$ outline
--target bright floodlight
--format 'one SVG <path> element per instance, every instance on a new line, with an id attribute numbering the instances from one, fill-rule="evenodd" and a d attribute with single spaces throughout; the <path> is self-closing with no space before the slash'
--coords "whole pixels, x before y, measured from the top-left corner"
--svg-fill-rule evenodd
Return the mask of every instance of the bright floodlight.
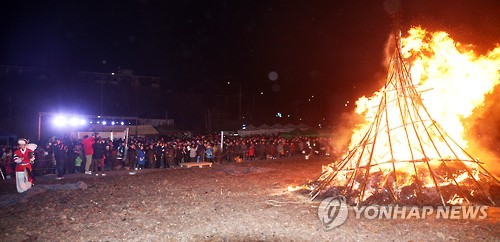
<path id="1" fill-rule="evenodd" d="M 76 117 L 72 117 L 69 121 L 69 123 L 71 126 L 75 126 L 78 125 L 79 121 Z"/>
<path id="2" fill-rule="evenodd" d="M 79 121 L 79 125 L 83 125 L 82 126 L 86 124 L 86 120 L 84 119 L 80 119 Z"/>
<path id="3" fill-rule="evenodd" d="M 67 123 L 67 121 L 65 117 L 61 116 L 56 116 L 53 121 L 53 124 L 56 126 L 61 127 L 66 125 Z"/>
<path id="4" fill-rule="evenodd" d="M 106 121 L 102 121 L 102 125 L 106 125 L 108 123 Z"/>
<path id="5" fill-rule="evenodd" d="M 124 125 L 124 122 L 123 121 L 119 124 Z"/>
<path id="6" fill-rule="evenodd" d="M 114 125 L 115 125 L 115 121 L 112 121 L 111 124 Z"/>

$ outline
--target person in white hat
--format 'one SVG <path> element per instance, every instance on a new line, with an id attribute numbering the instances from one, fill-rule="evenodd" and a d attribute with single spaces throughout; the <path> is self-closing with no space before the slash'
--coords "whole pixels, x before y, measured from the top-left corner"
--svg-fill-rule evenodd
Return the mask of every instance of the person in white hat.
<path id="1" fill-rule="evenodd" d="M 32 178 L 29 174 L 32 170 L 31 162 L 34 161 L 34 156 L 33 151 L 27 148 L 28 141 L 25 139 L 18 139 L 19 149 L 14 152 L 14 161 L 17 163 L 16 168 L 16 184 L 18 193 L 23 193 L 32 187 L 32 182 L 33 182 Z"/>

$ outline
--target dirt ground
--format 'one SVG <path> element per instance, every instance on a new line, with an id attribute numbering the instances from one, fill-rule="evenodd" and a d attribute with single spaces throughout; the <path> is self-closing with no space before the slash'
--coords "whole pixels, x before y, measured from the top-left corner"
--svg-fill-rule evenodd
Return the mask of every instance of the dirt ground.
<path id="1" fill-rule="evenodd" d="M 211 168 L 195 168 L 142 170 L 132 177 L 124 171 L 108 172 L 105 178 L 81 174 L 67 175 L 63 181 L 56 181 L 54 175 L 39 177 L 35 188 L 24 194 L 16 194 L 14 180 L 1 181 L 0 190 L 0 241 L 160 241 L 183 240 L 279 240 L 322 241 L 416 241 L 456 240 L 469 241 L 484 240 L 491 241 L 500 240 L 500 208 L 489 207 L 487 219 L 467 220 L 449 220 L 430 218 L 423 220 L 379 220 L 357 219 L 350 215 L 345 224 L 332 230 L 325 231 L 317 217 L 318 202 L 311 202 L 308 197 L 287 191 L 287 186 L 301 183 L 318 175 L 322 165 L 331 162 L 325 157 L 315 157 L 306 161 L 304 157 L 259 161 L 236 164 L 215 165 Z"/>

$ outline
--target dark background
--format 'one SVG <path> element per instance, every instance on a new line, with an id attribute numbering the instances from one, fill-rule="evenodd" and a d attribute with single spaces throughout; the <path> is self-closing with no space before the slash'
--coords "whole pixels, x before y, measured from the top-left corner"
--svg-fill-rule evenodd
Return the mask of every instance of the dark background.
<path id="1" fill-rule="evenodd" d="M 379 88 L 385 75 L 385 68 L 383 64 L 384 44 L 395 27 L 393 1 L 357 1 L 163 1 L 138 1 L 1 1 L 0 6 L 0 65 L 33 67 L 36 74 L 26 75 L 2 74 L 0 125 L 6 130 L 29 136 L 34 134 L 38 112 L 42 111 L 129 116 L 152 118 L 173 118 L 179 128 L 205 132 L 239 127 L 238 112 L 239 84 L 242 89 L 242 122 L 246 124 L 303 123 L 316 127 L 334 127 L 340 114 L 352 110 L 354 101 L 362 95 L 369 95 Z M 404 32 L 411 26 L 419 25 L 426 29 L 447 31 L 456 41 L 475 45 L 478 52 L 483 53 L 497 44 L 499 39 L 500 5 L 498 1 L 456 1 L 406 0 L 401 3 L 400 28 Z M 160 77 L 161 91 L 127 86 L 104 86 L 105 98 L 101 99 L 101 86 L 91 81 L 75 77 L 78 71 L 109 73 L 131 68 L 135 75 Z M 278 79 L 273 81 L 268 78 L 270 72 L 278 73 Z M 283 114 L 282 118 L 275 117 L 278 112 Z"/>

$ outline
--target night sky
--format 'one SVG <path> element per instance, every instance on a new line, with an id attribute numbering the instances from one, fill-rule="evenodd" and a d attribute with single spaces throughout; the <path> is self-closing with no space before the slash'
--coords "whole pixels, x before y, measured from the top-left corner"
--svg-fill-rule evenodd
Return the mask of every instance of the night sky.
<path id="1" fill-rule="evenodd" d="M 228 92 L 227 82 L 241 83 L 244 95 L 249 96 L 263 92 L 269 104 L 262 108 L 277 110 L 284 109 L 292 103 L 302 103 L 312 96 L 321 102 L 323 112 L 328 114 L 346 111 L 344 105 L 346 100 L 355 101 L 360 95 L 369 95 L 379 87 L 385 73 L 383 64 L 384 45 L 394 26 L 394 21 L 385 9 L 383 1 L 231 1 L 227 0 L 177 1 L 15 1 L 0 2 L 0 27 L 2 34 L 0 38 L 0 64 L 98 72 L 114 72 L 120 69 L 133 69 L 136 75 L 157 76 L 162 77 L 162 86 L 175 92 L 224 94 Z M 476 45 L 479 52 L 493 48 L 500 39 L 500 1 L 468 1 L 402 0 L 401 25 L 404 32 L 411 26 L 420 25 L 428 30 L 447 30 L 455 40 Z M 269 75 L 272 71 L 277 74 L 277 80 L 270 80 Z"/>

